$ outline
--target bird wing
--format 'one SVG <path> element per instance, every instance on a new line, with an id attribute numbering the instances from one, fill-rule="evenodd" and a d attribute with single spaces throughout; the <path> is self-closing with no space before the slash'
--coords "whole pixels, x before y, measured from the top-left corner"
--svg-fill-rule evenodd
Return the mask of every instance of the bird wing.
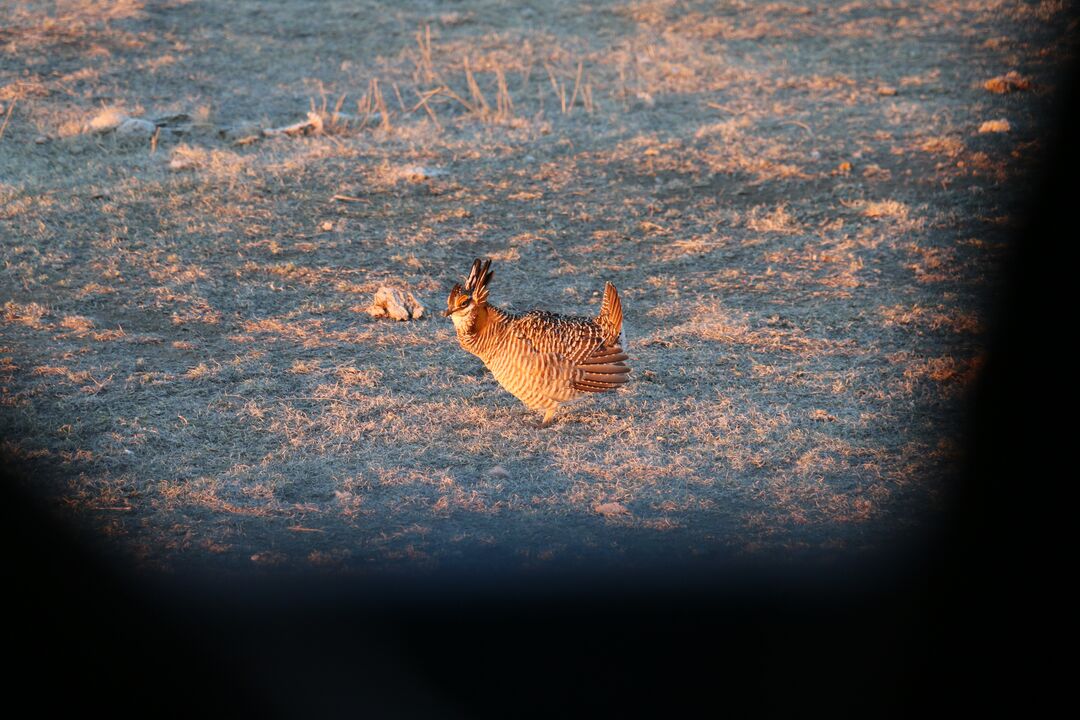
<path id="1" fill-rule="evenodd" d="M 513 329 L 515 335 L 528 341 L 537 351 L 553 353 L 564 359 L 566 363 L 574 365 L 583 360 L 604 343 L 603 330 L 591 319 L 566 316 L 540 311 L 533 311 L 521 316 L 514 322 Z"/>
<path id="2" fill-rule="evenodd" d="M 630 368 L 623 362 L 629 358 L 617 343 L 607 341 L 605 329 L 591 319 L 561 316 L 544 312 L 533 312 L 521 317 L 515 324 L 514 331 L 518 339 L 538 356 L 532 360 L 538 363 L 537 369 L 557 385 L 560 395 L 564 388 L 582 391 L 597 392 L 615 389 L 627 381 Z"/>

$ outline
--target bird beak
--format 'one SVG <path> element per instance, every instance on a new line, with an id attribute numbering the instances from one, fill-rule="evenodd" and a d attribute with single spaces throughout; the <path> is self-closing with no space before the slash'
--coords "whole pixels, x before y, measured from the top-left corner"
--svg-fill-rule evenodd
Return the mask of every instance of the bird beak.
<path id="1" fill-rule="evenodd" d="M 452 315 L 452 310 L 448 309 L 442 313 L 443 318 L 444 317 L 448 317 Z"/>

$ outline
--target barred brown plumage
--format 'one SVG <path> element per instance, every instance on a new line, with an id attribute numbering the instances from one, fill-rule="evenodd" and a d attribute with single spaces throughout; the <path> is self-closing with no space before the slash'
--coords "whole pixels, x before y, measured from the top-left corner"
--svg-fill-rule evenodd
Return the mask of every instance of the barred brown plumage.
<path id="1" fill-rule="evenodd" d="M 531 311 L 520 315 L 503 311 L 487 302 L 489 286 L 493 273 L 490 269 L 491 262 L 475 259 L 464 287 L 458 284 L 451 290 L 444 315 L 452 318 L 462 348 L 480 358 L 503 387 L 530 408 L 544 411 L 543 427 L 549 425 L 559 406 L 581 397 L 584 393 L 614 390 L 626 383 L 630 371 L 622 327 L 623 318 L 621 302 L 614 285 L 607 282 L 599 315 L 595 318 L 566 316 L 544 311 Z"/>

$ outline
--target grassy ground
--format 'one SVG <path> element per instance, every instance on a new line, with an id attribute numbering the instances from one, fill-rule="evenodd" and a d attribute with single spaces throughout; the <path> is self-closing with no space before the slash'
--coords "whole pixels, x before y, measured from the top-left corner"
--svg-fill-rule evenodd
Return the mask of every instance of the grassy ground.
<path id="1" fill-rule="evenodd" d="M 0 420 L 4 455 L 61 515 L 105 540 L 109 552 L 139 566 L 403 571 L 501 563 L 530 569 L 555 563 L 632 565 L 653 559 L 846 557 L 923 536 L 939 519 L 950 473 L 962 462 L 962 401 L 982 361 L 990 298 L 1068 45 L 1076 30 L 1061 2 L 867 0 L 851 2 L 545 2 L 505 9 L 501 3 L 245 2 L 5 2 L 0 30 Z M 381 284 L 407 286 L 434 312 L 477 255 L 494 258 L 493 301 L 503 307 L 594 314 L 606 279 L 622 293 L 634 376 L 628 389 L 575 406 L 550 430 L 533 428 L 523 407 L 456 343 L 450 321 L 437 316 L 398 324 L 363 312 Z M 93 132 L 90 123 L 113 113 L 164 120 L 154 137 Z M 992 93 L 983 83 L 1013 70 L 1030 82 L 1012 93 Z M 313 110 L 317 125 L 308 134 L 261 136 L 257 131 L 304 121 Z"/>

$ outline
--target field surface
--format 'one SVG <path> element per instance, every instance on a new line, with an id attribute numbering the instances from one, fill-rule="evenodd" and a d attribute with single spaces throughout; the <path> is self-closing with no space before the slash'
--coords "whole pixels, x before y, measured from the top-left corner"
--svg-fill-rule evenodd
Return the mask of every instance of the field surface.
<path id="1" fill-rule="evenodd" d="M 951 476 L 962 463 L 964 399 L 983 363 L 993 288 L 1021 212 L 1025 178 L 1038 160 L 1060 69 L 1076 27 L 1062 2 L 874 0 L 843 2 L 459 2 L 212 2 L 195 0 L 4 2 L 0 4 L 0 425 L 3 456 L 37 497 L 127 565 L 172 571 L 406 573 L 461 568 L 626 567 L 699 558 L 744 562 L 852 557 L 923 538 L 940 521 Z M 493 258 L 492 302 L 504 308 L 594 315 L 606 280 L 622 293 L 633 376 L 626 389 L 567 408 L 547 430 L 458 345 L 444 310 L 447 292 L 480 256 Z M 422 320 L 375 319 L 365 311 L 381 285 L 409 289 L 428 308 Z"/>

